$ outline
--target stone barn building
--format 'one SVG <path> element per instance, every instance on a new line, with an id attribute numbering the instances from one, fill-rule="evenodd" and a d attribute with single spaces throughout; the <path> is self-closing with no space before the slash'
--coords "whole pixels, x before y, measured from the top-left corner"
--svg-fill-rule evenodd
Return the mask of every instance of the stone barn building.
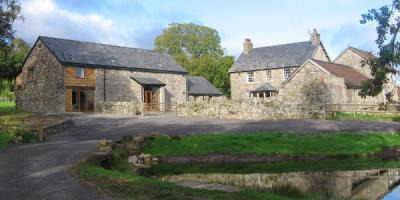
<path id="1" fill-rule="evenodd" d="M 157 111 L 165 109 L 170 105 L 188 100 L 188 81 L 187 76 L 188 72 L 172 59 L 168 54 L 148 50 L 93 43 L 40 36 L 35 43 L 25 61 L 22 68 L 22 72 L 18 75 L 16 82 L 16 103 L 19 110 L 48 113 L 81 112 L 114 112 L 137 113 L 149 111 Z"/>

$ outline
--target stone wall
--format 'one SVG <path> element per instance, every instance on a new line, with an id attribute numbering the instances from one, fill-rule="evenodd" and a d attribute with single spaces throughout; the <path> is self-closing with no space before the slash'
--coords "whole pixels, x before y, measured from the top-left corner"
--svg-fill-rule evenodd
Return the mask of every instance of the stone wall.
<path id="1" fill-rule="evenodd" d="M 236 99 L 249 98 L 249 92 L 261 86 L 266 83 L 269 83 L 275 87 L 279 87 L 285 80 L 284 73 L 284 69 L 282 68 L 279 68 L 275 69 L 271 69 L 271 76 L 270 80 L 267 76 L 267 70 L 265 70 L 253 71 L 254 75 L 254 82 L 248 82 L 248 73 L 246 72 L 242 72 L 232 73 L 230 74 L 231 88 L 231 95 L 232 99 Z M 294 71 L 297 67 L 290 68 Z"/>
<path id="2" fill-rule="evenodd" d="M 61 113 L 65 112 L 65 92 L 63 80 L 64 67 L 56 59 L 42 42 L 38 41 L 26 61 L 22 69 L 22 73 L 18 76 L 19 82 L 19 86 L 17 86 L 16 95 L 16 101 L 17 109 L 25 111 L 49 113 Z M 33 69 L 34 80 L 28 80 L 28 68 Z"/>
<path id="3" fill-rule="evenodd" d="M 97 112 L 109 113 L 116 114 L 122 114 L 137 115 L 142 114 L 143 110 L 143 103 L 134 101 L 135 102 L 98 102 L 96 106 L 97 106 Z"/>
<path id="4" fill-rule="evenodd" d="M 130 78 L 133 77 L 148 77 L 155 78 L 165 83 L 167 85 L 159 89 L 160 94 L 160 98 L 159 102 L 162 103 L 181 102 L 186 101 L 187 97 L 186 80 L 186 75 L 161 73 L 144 72 L 123 70 L 100 69 L 96 69 L 96 105 L 99 105 L 104 102 L 143 102 L 143 87 L 135 81 Z M 95 109 L 99 111 L 99 108 Z"/>
<path id="5" fill-rule="evenodd" d="M 272 101 L 249 98 L 251 99 L 235 100 L 228 100 L 209 102 L 204 101 L 188 102 L 182 103 L 178 105 L 178 115 L 183 116 L 203 117 L 210 118 L 238 119 L 253 120 L 264 120 L 287 119 L 295 119 L 318 118 L 325 118 L 325 107 L 311 107 L 302 105 L 288 104 L 283 104 Z"/>
<path id="6" fill-rule="evenodd" d="M 328 62 L 330 61 L 330 59 L 322 45 L 319 45 L 314 53 L 313 57 L 311 58 L 318 60 L 320 60 Z"/>

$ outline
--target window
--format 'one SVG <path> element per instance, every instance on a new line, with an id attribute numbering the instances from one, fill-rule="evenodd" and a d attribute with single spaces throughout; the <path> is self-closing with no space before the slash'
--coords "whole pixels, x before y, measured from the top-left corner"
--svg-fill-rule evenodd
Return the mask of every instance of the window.
<path id="1" fill-rule="evenodd" d="M 80 67 L 77 67 L 76 70 L 76 77 L 79 78 L 84 78 L 85 77 L 84 68 Z"/>
<path id="2" fill-rule="evenodd" d="M 290 77 L 292 73 L 292 69 L 290 68 L 285 68 L 284 71 L 284 77 L 286 81 L 289 77 Z"/>
<path id="3" fill-rule="evenodd" d="M 31 68 L 29 69 L 28 70 L 28 81 L 33 81 L 34 79 L 34 70 L 35 69 Z"/>
<path id="4" fill-rule="evenodd" d="M 246 73 L 248 74 L 248 82 L 250 83 L 254 82 L 254 74 L 255 73 L 251 72 Z"/>
<path id="5" fill-rule="evenodd" d="M 267 81 L 271 81 L 272 77 L 272 71 L 270 70 L 266 70 L 266 73 Z"/>

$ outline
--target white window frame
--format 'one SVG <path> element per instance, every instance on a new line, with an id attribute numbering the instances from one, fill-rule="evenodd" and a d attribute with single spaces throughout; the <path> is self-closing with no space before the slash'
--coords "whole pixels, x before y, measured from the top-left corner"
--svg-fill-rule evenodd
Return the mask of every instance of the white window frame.
<path id="1" fill-rule="evenodd" d="M 250 83 L 254 83 L 255 78 L 254 77 L 254 72 L 247 72 L 247 82 Z"/>
<path id="2" fill-rule="evenodd" d="M 76 78 L 85 78 L 85 69 L 82 67 L 76 67 L 75 71 L 76 75 Z"/>
<path id="3" fill-rule="evenodd" d="M 292 68 L 284 68 L 284 79 L 287 80 L 289 79 L 292 74 L 293 70 Z"/>
<path id="4" fill-rule="evenodd" d="M 272 79 L 272 70 L 268 69 L 267 71 L 266 69 L 266 76 L 267 82 L 271 81 Z"/>

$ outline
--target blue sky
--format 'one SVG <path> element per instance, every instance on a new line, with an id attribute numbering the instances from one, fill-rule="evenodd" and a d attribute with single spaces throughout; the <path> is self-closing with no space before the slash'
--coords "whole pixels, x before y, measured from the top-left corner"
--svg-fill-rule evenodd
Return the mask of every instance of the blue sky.
<path id="1" fill-rule="evenodd" d="M 226 49 L 226 54 L 237 56 L 241 53 L 243 40 L 247 37 L 252 39 L 255 47 L 309 40 L 309 31 L 316 27 L 320 32 L 322 40 L 332 59 L 342 50 L 349 45 L 368 50 L 377 51 L 374 42 L 376 36 L 374 24 L 359 25 L 360 15 L 369 9 L 379 7 L 385 4 L 390 4 L 391 0 L 332 0 L 328 1 L 314 0 L 256 0 L 252 1 L 236 0 L 204 0 L 200 1 L 178 0 L 173 1 L 153 0 L 144 1 L 126 0 L 21 0 L 22 6 L 22 13 L 25 18 L 24 22 L 17 22 L 15 26 L 18 36 L 32 43 L 41 35 L 128 46 L 141 48 L 152 49 L 154 38 L 158 35 L 172 22 L 191 22 L 215 28 L 220 34 L 222 46 Z"/>

